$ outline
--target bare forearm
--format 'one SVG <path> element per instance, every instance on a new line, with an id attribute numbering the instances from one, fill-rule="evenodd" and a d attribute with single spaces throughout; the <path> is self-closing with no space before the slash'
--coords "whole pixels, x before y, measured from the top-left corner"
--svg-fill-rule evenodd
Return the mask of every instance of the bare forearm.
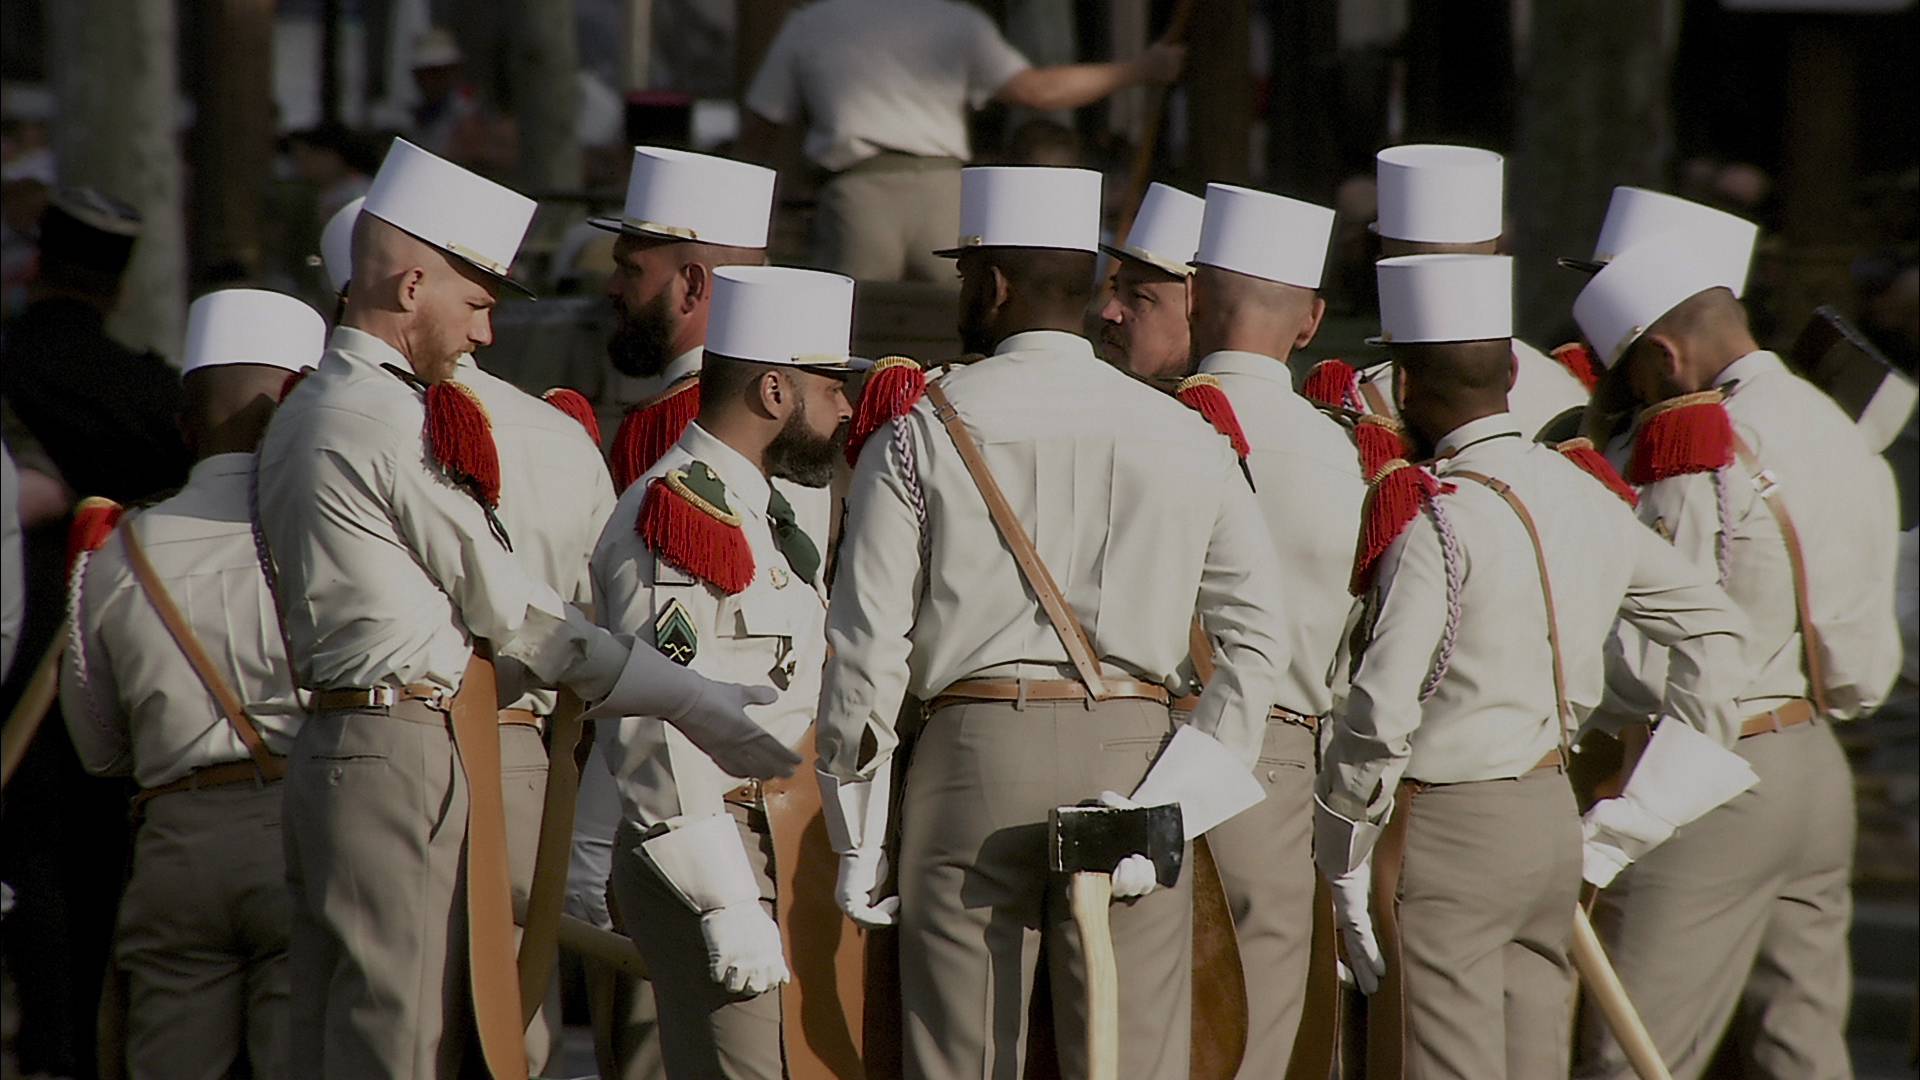
<path id="1" fill-rule="evenodd" d="M 1043 111 L 1074 109 L 1099 101 L 1140 80 L 1131 63 L 1108 62 L 1073 64 L 1029 69 L 1009 79 L 995 97 L 1003 103 Z"/>

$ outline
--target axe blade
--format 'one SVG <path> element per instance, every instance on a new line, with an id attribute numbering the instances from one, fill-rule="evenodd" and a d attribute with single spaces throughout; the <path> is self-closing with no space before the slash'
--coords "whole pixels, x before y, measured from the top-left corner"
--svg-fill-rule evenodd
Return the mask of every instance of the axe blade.
<path id="1" fill-rule="evenodd" d="M 1135 854 L 1144 855 L 1154 864 L 1156 879 L 1164 888 L 1177 884 L 1183 861 L 1185 839 L 1182 815 L 1178 804 L 1120 808 L 1092 805 L 1056 807 L 1049 815 L 1049 865 L 1055 872 L 1109 874 L 1122 859 Z"/>

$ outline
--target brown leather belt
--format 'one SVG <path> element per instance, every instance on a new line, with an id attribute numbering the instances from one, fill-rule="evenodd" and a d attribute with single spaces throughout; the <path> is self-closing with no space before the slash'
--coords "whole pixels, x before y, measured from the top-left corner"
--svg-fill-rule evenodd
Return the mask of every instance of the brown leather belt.
<path id="1" fill-rule="evenodd" d="M 453 693 L 433 684 L 416 683 L 398 687 L 386 686 L 315 691 L 310 695 L 314 711 L 356 710 L 388 710 L 403 719 L 436 724 L 443 722 L 445 710 L 452 700 Z M 544 728 L 544 718 L 529 709 L 499 709 L 497 718 L 500 725 L 525 725 L 540 731 Z M 435 712 L 431 718 L 408 714 L 415 710 L 403 708 L 409 704 Z"/>
<path id="2" fill-rule="evenodd" d="M 245 784 L 260 785 L 271 781 L 263 781 L 260 771 L 252 760 L 206 766 L 192 770 L 185 776 L 165 784 L 141 790 L 131 799 L 130 810 L 137 815 L 144 805 L 154 799 L 169 794 Z"/>
<path id="3" fill-rule="evenodd" d="M 1774 709 L 1748 717 L 1742 724 L 1739 737 L 1745 738 L 1778 731 L 1810 722 L 1815 717 L 1815 710 L 1811 701 L 1807 699 L 1796 699 Z"/>
<path id="4" fill-rule="evenodd" d="M 1562 749 L 1554 747 L 1542 759 L 1519 776 L 1508 778 L 1491 778 L 1485 781 L 1431 782 L 1408 778 L 1405 782 L 1421 790 L 1443 787 L 1449 787 L 1464 783 L 1499 782 L 1510 779 L 1520 779 L 1541 771 L 1564 769 L 1565 759 Z"/>
<path id="5" fill-rule="evenodd" d="M 1275 706 L 1269 710 L 1268 719 L 1302 727 L 1311 732 L 1317 732 L 1321 719 L 1317 716 L 1302 713 L 1282 707 Z M 1198 694 L 1173 700 L 1170 705 L 1171 710 L 1177 712 L 1192 713 L 1200 700 Z"/>
<path id="6" fill-rule="evenodd" d="M 545 724 L 545 719 L 531 710 L 525 709 L 500 709 L 498 713 L 498 721 L 501 726 L 516 725 L 528 726 L 538 731 L 543 731 Z"/>
<path id="7" fill-rule="evenodd" d="M 960 680 L 950 685 L 932 699 L 928 709 L 937 711 L 948 706 L 970 702 L 997 701 L 1030 702 L 1091 701 L 1086 686 L 1077 679 L 1024 680 L 1020 679 L 977 678 Z M 1142 699 L 1166 705 L 1170 699 L 1170 693 L 1160 685 L 1132 679 L 1108 678 L 1104 680 L 1109 699 Z"/>

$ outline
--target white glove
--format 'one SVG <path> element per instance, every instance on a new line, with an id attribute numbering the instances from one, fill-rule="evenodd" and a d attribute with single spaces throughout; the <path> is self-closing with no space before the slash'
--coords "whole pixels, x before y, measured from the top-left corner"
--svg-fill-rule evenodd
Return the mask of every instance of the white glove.
<path id="1" fill-rule="evenodd" d="M 1337 921 L 1345 945 L 1346 965 L 1360 991 L 1370 995 L 1377 989 L 1386 971 L 1386 964 L 1375 934 L 1369 907 L 1371 870 L 1370 859 L 1329 882 Z"/>
<path id="2" fill-rule="evenodd" d="M 1143 854 L 1131 854 L 1121 859 L 1111 872 L 1112 897 L 1116 900 L 1134 900 L 1146 896 L 1158 888 L 1157 876 L 1151 859 Z M 1102 806 L 1118 809 L 1137 809 L 1143 804 L 1109 790 L 1101 793 L 1099 801 Z"/>
<path id="3" fill-rule="evenodd" d="M 882 848 L 875 847 L 858 849 L 841 854 L 835 893 L 837 905 L 857 924 L 867 927 L 886 927 L 895 922 L 900 903 L 899 896 L 889 896 L 875 901 L 874 894 L 887 873 L 888 861 Z"/>
<path id="4" fill-rule="evenodd" d="M 673 725 L 730 776 L 763 780 L 790 776 L 801 761 L 799 756 L 745 714 L 746 707 L 772 703 L 777 695 L 771 687 L 748 687 L 709 680 L 643 645 L 633 648 L 611 693 L 584 716 L 587 720 L 606 716 L 660 716 Z"/>
<path id="5" fill-rule="evenodd" d="M 1386 818 L 1377 823 L 1350 819 L 1334 810 L 1316 793 L 1314 797 L 1313 842 L 1314 861 L 1323 876 L 1330 882 L 1340 879 L 1356 868 L 1367 864 L 1373 847 L 1384 827 Z"/>
<path id="6" fill-rule="evenodd" d="M 778 926 L 756 899 L 707 912 L 701 916 L 701 929 L 707 950 L 710 976 L 732 994 L 754 996 L 788 982 L 789 976 Z"/>
<path id="7" fill-rule="evenodd" d="M 1745 759 L 1680 721 L 1668 718 L 1658 726 L 1619 797 L 1597 801 L 1583 818 L 1583 879 L 1598 887 L 1606 887 L 1620 871 L 1668 839 L 1675 830 L 1695 820 L 1752 787 L 1759 779 Z"/>

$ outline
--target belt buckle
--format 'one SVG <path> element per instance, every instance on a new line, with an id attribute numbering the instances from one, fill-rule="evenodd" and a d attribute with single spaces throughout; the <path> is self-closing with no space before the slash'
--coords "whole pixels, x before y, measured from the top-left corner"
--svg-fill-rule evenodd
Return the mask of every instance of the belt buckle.
<path id="1" fill-rule="evenodd" d="M 368 689 L 368 706 L 376 708 L 390 708 L 397 703 L 398 697 L 397 693 L 393 687 L 386 685 L 380 685 Z"/>
<path id="2" fill-rule="evenodd" d="M 1770 499 L 1778 486 L 1778 482 L 1771 469 L 1762 469 L 1753 475 L 1753 486 L 1761 499 Z"/>

